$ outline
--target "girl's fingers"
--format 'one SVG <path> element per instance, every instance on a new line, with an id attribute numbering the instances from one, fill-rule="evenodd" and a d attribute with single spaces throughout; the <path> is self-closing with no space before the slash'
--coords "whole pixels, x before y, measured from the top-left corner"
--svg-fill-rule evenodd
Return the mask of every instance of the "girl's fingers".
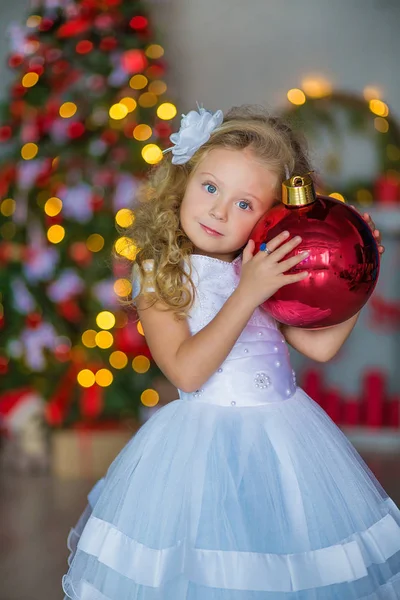
<path id="1" fill-rule="evenodd" d="M 282 275 L 282 280 L 283 282 L 282 287 L 285 285 L 294 283 L 298 282 L 307 278 L 309 274 L 306 270 L 298 274 Z"/>
<path id="2" fill-rule="evenodd" d="M 285 260 L 278 263 L 279 271 L 280 273 L 284 273 L 290 269 L 291 268 L 297 265 L 307 258 L 309 256 L 309 252 L 308 251 L 304 251 L 295 256 Z"/>
<path id="3" fill-rule="evenodd" d="M 279 234 L 279 235 L 267 242 L 267 247 L 270 252 L 271 253 L 275 251 L 289 236 L 290 235 L 288 231 L 284 231 Z M 260 250 L 259 254 L 264 255 L 269 255 L 269 253 L 264 250 Z"/>
<path id="4" fill-rule="evenodd" d="M 279 262 L 289 253 L 295 248 L 299 245 L 302 240 L 300 236 L 297 236 L 292 239 L 277 248 L 273 253 L 273 258 L 275 262 Z M 268 243 L 268 247 L 270 247 L 269 245 Z"/>

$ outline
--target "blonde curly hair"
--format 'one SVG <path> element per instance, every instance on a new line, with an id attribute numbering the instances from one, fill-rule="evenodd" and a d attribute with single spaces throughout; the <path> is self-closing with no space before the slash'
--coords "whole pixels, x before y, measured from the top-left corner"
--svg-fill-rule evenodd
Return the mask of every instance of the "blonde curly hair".
<path id="1" fill-rule="evenodd" d="M 139 275 L 142 282 L 141 291 L 146 291 L 143 281 L 146 276 L 144 260 L 153 259 L 153 283 L 151 297 L 154 302 L 160 300 L 179 317 L 186 317 L 194 301 L 195 290 L 189 258 L 195 248 L 180 226 L 180 207 L 190 177 L 196 168 L 210 150 L 220 148 L 243 150 L 250 147 L 256 159 L 264 163 L 278 175 L 276 194 L 276 200 L 280 202 L 281 184 L 286 178 L 285 165 L 291 173 L 303 174 L 311 170 L 307 155 L 305 141 L 296 134 L 281 118 L 269 115 L 264 108 L 252 105 L 244 105 L 239 107 L 234 107 L 225 114 L 223 122 L 211 135 L 209 140 L 198 149 L 187 163 L 175 166 L 171 161 L 171 153 L 166 154 L 161 162 L 151 169 L 146 182 L 139 191 L 138 204 L 134 210 L 134 222 L 127 234 L 139 250 L 136 256 L 133 272 L 134 279 Z M 133 303 L 139 294 L 132 297 Z M 185 267 L 185 262 L 189 267 L 189 272 Z"/>

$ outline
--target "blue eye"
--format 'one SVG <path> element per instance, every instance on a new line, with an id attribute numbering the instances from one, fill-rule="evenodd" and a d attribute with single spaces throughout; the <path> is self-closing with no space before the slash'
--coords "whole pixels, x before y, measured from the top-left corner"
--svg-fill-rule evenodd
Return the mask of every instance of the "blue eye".
<path id="1" fill-rule="evenodd" d="M 245 210 L 246 210 L 250 208 L 251 210 L 251 204 L 249 202 L 245 201 L 241 201 L 238 203 L 240 207 L 241 208 Z M 246 206 L 243 206 L 244 205 Z"/>
<path id="2" fill-rule="evenodd" d="M 202 185 L 205 186 L 205 187 L 208 193 L 213 194 L 217 191 L 217 189 L 215 185 L 207 183 L 206 183 Z"/>

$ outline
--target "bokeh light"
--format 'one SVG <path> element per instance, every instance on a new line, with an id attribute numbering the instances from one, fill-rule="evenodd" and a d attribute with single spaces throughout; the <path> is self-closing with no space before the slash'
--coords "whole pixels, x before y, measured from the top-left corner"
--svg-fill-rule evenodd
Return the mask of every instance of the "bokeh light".
<path id="1" fill-rule="evenodd" d="M 92 252 L 98 252 L 104 248 L 105 242 L 104 237 L 99 234 L 92 234 L 87 238 L 86 243 L 86 245 L 88 249 Z"/>
<path id="2" fill-rule="evenodd" d="M 381 117 L 386 117 L 389 113 L 389 109 L 387 105 L 382 101 L 378 99 L 373 99 L 369 101 L 369 107 L 371 111 L 372 112 L 377 115 Z"/>
<path id="3" fill-rule="evenodd" d="M 39 148 L 38 147 L 35 143 L 29 142 L 28 141 L 21 149 L 21 155 L 24 160 L 31 160 L 37 156 Z"/>
<path id="4" fill-rule="evenodd" d="M 301 105 L 305 103 L 306 101 L 306 97 L 303 91 L 297 88 L 292 89 L 287 92 L 287 97 L 290 102 L 295 105 Z"/>
<path id="5" fill-rule="evenodd" d="M 118 369 L 122 369 L 126 367 L 128 363 L 128 358 L 126 354 L 124 352 L 120 351 L 115 351 L 110 355 L 109 360 L 110 364 L 113 368 Z"/>
<path id="6" fill-rule="evenodd" d="M 121 103 L 116 103 L 110 107 L 109 114 L 112 119 L 116 120 L 120 120 L 126 117 L 128 113 L 128 109 L 126 105 Z"/>
<path id="7" fill-rule="evenodd" d="M 132 112 L 136 109 L 137 105 L 137 103 L 134 98 L 129 97 L 125 97 L 120 100 L 120 104 L 121 104 L 125 105 L 128 111 L 128 112 Z"/>
<path id="8" fill-rule="evenodd" d="M 82 342 L 85 347 L 92 348 L 96 347 L 96 337 L 97 333 L 94 329 L 90 329 L 85 331 L 84 331 L 81 337 L 82 341 Z"/>
<path id="9" fill-rule="evenodd" d="M 147 86 L 148 82 L 148 80 L 145 76 L 140 74 L 137 74 L 130 78 L 129 84 L 132 89 L 138 90 L 143 89 Z"/>
<path id="10" fill-rule="evenodd" d="M 113 376 L 110 370 L 105 368 L 102 368 L 97 371 L 95 375 L 95 380 L 98 385 L 102 387 L 107 387 L 111 385 L 113 381 Z"/>
<path id="11" fill-rule="evenodd" d="M 115 243 L 115 251 L 121 256 L 126 258 L 130 260 L 134 260 L 138 252 L 137 248 L 131 239 L 127 236 L 123 236 L 118 239 Z"/>
<path id="12" fill-rule="evenodd" d="M 155 144 L 147 144 L 142 150 L 142 156 L 146 163 L 151 164 L 157 164 L 162 158 L 162 152 L 160 148 Z"/>
<path id="13" fill-rule="evenodd" d="M 121 279 L 116 280 L 113 287 L 116 295 L 121 298 L 124 298 L 129 296 L 132 290 L 132 286 L 131 282 L 127 279 L 123 278 L 119 278 Z"/>
<path id="14" fill-rule="evenodd" d="M 65 236 L 65 229 L 61 225 L 55 224 L 50 227 L 47 232 L 47 237 L 50 242 L 54 244 L 60 243 L 64 238 Z"/>
<path id="15" fill-rule="evenodd" d="M 146 389 L 141 395 L 141 401 L 145 407 L 153 407 L 157 405 L 159 401 L 159 395 L 155 390 L 151 389 Z"/>
<path id="16" fill-rule="evenodd" d="M 54 217 L 60 213 L 63 205 L 61 199 L 57 197 L 50 197 L 46 202 L 44 206 L 44 210 L 47 215 L 51 217 Z"/>
<path id="17" fill-rule="evenodd" d="M 37 83 L 39 79 L 39 75 L 37 73 L 31 72 L 26 74 L 25 74 L 22 79 L 22 83 L 23 87 L 28 88 L 33 87 Z"/>
<path id="18" fill-rule="evenodd" d="M 114 314 L 109 311 L 102 311 L 97 315 L 96 320 L 98 327 L 104 330 L 108 330 L 114 327 L 115 325 L 115 318 Z"/>
<path id="19" fill-rule="evenodd" d="M 66 102 L 61 105 L 59 109 L 59 113 L 62 118 L 69 118 L 75 115 L 77 111 L 77 106 L 75 103 L 71 102 Z"/>
<path id="20" fill-rule="evenodd" d="M 136 140 L 140 141 L 144 141 L 148 140 L 151 136 L 152 135 L 152 131 L 151 127 L 146 124 L 141 124 L 137 126 L 136 126 L 133 132 L 133 136 Z"/>
<path id="21" fill-rule="evenodd" d="M 157 109 L 157 115 L 160 119 L 165 120 L 169 120 L 173 119 L 176 115 L 177 113 L 177 109 L 175 105 L 171 103 L 162 103 Z"/>
<path id="22" fill-rule="evenodd" d="M 83 369 L 78 373 L 77 378 L 78 383 L 83 387 L 88 388 L 94 385 L 95 381 L 95 376 L 93 372 L 88 369 Z"/>
<path id="23" fill-rule="evenodd" d="M 374 125 L 375 129 L 381 133 L 387 133 L 389 129 L 389 125 L 388 121 L 384 118 L 380 117 L 376 117 L 374 120 Z"/>
<path id="24" fill-rule="evenodd" d="M 134 371 L 141 374 L 145 373 L 149 370 L 150 366 L 150 361 L 146 356 L 142 355 L 138 355 L 133 359 L 132 363 L 132 367 Z"/>
<path id="25" fill-rule="evenodd" d="M 141 107 L 145 108 L 149 108 L 152 107 L 156 105 L 158 101 L 158 99 L 156 95 L 149 92 L 144 92 L 146 93 L 141 94 L 138 99 L 138 103 Z"/>
<path id="26" fill-rule="evenodd" d="M 121 227 L 126 228 L 130 227 L 133 223 L 135 218 L 133 212 L 129 209 L 125 208 L 119 210 L 116 215 L 115 218 L 116 223 Z"/>
<path id="27" fill-rule="evenodd" d="M 158 44 L 150 44 L 145 51 L 146 56 L 151 59 L 156 60 L 160 58 L 164 55 L 164 50 L 162 46 Z"/>
<path id="28" fill-rule="evenodd" d="M 2 202 L 0 206 L 0 211 L 3 216 L 8 217 L 12 216 L 15 212 L 16 204 L 15 200 L 11 198 L 7 198 L 2 201 Z"/>
<path id="29" fill-rule="evenodd" d="M 102 349 L 106 349 L 112 346 L 114 340 L 112 334 L 108 331 L 101 331 L 97 333 L 95 337 L 95 341 L 97 346 Z"/>

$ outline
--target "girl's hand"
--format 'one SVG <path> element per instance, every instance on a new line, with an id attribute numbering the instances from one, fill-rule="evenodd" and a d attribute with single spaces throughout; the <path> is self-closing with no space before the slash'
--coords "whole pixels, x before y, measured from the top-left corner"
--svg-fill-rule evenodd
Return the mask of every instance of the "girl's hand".
<path id="1" fill-rule="evenodd" d="M 283 232 L 268 242 L 269 254 L 264 251 L 260 251 L 254 256 L 255 241 L 249 240 L 243 251 L 241 278 L 239 284 L 238 289 L 245 290 L 246 295 L 257 307 L 270 297 L 283 286 L 303 280 L 308 276 L 308 272 L 304 271 L 294 274 L 285 275 L 284 273 L 301 262 L 308 256 L 309 252 L 304 252 L 283 261 L 285 256 L 298 246 L 301 241 L 301 237 L 296 237 L 284 243 L 290 235 L 289 232 Z"/>
<path id="2" fill-rule="evenodd" d="M 384 254 L 385 248 L 381 243 L 381 236 L 380 232 L 376 227 L 369 213 L 366 212 L 361 215 L 364 219 L 371 229 L 378 245 L 378 249 L 380 255 Z M 351 205 L 353 209 L 359 212 L 353 205 Z"/>

